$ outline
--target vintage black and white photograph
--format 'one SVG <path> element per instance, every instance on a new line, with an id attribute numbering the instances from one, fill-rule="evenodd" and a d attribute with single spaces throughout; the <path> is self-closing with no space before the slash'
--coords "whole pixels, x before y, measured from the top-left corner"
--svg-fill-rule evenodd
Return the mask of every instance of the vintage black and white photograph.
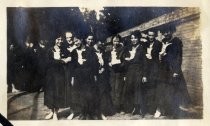
<path id="1" fill-rule="evenodd" d="M 202 70 L 202 44 L 200 32 L 200 7 L 145 7 L 141 6 L 137 7 L 119 7 L 121 6 L 111 7 L 105 6 L 103 7 L 6 7 L 7 25 L 7 118 L 10 120 L 153 120 L 196 119 L 203 119 L 203 93 Z"/>

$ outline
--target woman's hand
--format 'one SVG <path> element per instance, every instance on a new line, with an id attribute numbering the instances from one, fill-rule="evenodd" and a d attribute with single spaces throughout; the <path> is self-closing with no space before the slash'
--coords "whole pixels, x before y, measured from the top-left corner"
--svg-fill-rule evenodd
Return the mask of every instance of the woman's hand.
<path id="1" fill-rule="evenodd" d="M 72 58 L 70 57 L 65 58 L 61 59 L 65 62 L 63 63 L 67 63 L 70 62 Z"/>
<path id="2" fill-rule="evenodd" d="M 99 70 L 99 74 L 104 73 L 102 72 L 106 69 L 102 68 Z"/>

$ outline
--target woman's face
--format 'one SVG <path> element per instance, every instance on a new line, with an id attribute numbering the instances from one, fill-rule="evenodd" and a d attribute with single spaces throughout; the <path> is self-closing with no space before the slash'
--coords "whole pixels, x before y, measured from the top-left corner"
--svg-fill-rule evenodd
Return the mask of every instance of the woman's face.
<path id="1" fill-rule="evenodd" d="M 172 37 L 172 33 L 169 31 L 168 31 L 163 34 L 164 36 L 164 41 L 167 41 L 171 39 Z"/>
<path id="2" fill-rule="evenodd" d="M 94 44 L 94 37 L 91 35 L 89 35 L 86 39 L 86 41 L 89 46 L 93 46 Z"/>
<path id="3" fill-rule="evenodd" d="M 139 42 L 138 36 L 137 38 L 135 35 L 131 35 L 131 39 L 130 37 L 131 41 L 132 46 L 133 45 L 137 45 Z"/>
<path id="4" fill-rule="evenodd" d="M 67 32 L 65 33 L 66 39 L 66 40 L 69 44 L 73 44 L 73 34 L 71 32 Z"/>
<path id="5" fill-rule="evenodd" d="M 81 47 L 82 43 L 80 39 L 75 39 L 74 42 L 75 44 L 78 48 Z"/>
<path id="6" fill-rule="evenodd" d="M 99 41 L 94 45 L 100 50 L 104 49 L 103 48 L 102 43 L 103 42 Z"/>
<path id="7" fill-rule="evenodd" d="M 152 42 L 155 40 L 155 33 L 153 31 L 149 31 L 148 34 L 148 39 L 151 43 Z"/>
<path id="8" fill-rule="evenodd" d="M 116 46 L 120 44 L 120 39 L 118 37 L 114 37 L 113 40 L 113 45 Z"/>
<path id="9" fill-rule="evenodd" d="M 59 48 L 61 45 L 61 44 L 63 41 L 62 37 L 58 37 L 55 42 L 55 46 L 56 44 Z"/>

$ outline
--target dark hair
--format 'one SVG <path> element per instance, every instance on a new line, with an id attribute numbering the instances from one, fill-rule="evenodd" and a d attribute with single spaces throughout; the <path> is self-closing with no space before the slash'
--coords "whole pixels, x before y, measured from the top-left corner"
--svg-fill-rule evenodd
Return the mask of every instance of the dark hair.
<path id="1" fill-rule="evenodd" d="M 163 33 L 168 32 L 170 31 L 171 33 L 176 32 L 176 27 L 174 25 L 170 25 L 165 27 L 161 30 Z"/>
<path id="2" fill-rule="evenodd" d="M 122 37 L 118 34 L 116 35 L 114 35 L 111 40 L 112 44 L 113 43 L 113 39 L 116 38 L 118 38 L 120 43 L 121 41 L 122 43 Z"/>
<path id="3" fill-rule="evenodd" d="M 91 32 L 88 32 L 86 35 L 85 39 L 87 39 L 88 36 L 93 36 L 94 40 L 95 38 L 95 34 Z"/>
<path id="4" fill-rule="evenodd" d="M 157 37 L 157 31 L 155 30 L 149 30 L 147 31 L 147 35 L 150 35 L 148 33 L 151 32 L 155 33 L 154 34 L 154 37 Z"/>
<path id="5" fill-rule="evenodd" d="M 142 36 L 141 37 L 141 32 L 138 30 L 134 30 L 136 31 L 132 31 L 130 34 L 130 37 L 133 35 L 139 39 L 140 41 L 140 39 Z"/>
<path id="6" fill-rule="evenodd" d="M 61 37 L 63 40 L 63 34 L 60 32 L 55 32 L 57 33 L 53 33 L 50 40 L 52 42 L 52 46 L 56 45 L 55 44 L 55 40 L 59 37 Z"/>

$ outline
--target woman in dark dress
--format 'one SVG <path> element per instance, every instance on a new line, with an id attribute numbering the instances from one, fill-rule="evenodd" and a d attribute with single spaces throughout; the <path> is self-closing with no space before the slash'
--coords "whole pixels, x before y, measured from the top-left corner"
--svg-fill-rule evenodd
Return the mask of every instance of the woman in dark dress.
<path id="1" fill-rule="evenodd" d="M 46 84 L 44 88 L 44 103 L 51 111 L 46 117 L 45 119 L 50 119 L 52 118 L 56 120 L 58 119 L 57 117 L 58 109 L 61 108 L 65 108 L 69 107 L 69 102 L 68 102 L 70 94 L 69 95 L 70 85 L 66 82 L 65 67 L 66 63 L 69 62 L 69 59 L 65 58 L 63 58 L 61 52 L 62 52 L 60 46 L 61 48 L 61 44 L 63 41 L 61 35 L 58 35 L 55 41 L 55 44 L 53 48 L 49 49 L 48 54 L 48 66 L 46 78 Z"/>
<path id="2" fill-rule="evenodd" d="M 131 43 L 131 48 L 129 48 L 127 52 L 125 57 L 127 68 L 126 79 L 123 96 L 124 96 L 124 103 L 125 107 L 124 108 L 126 111 L 127 112 L 134 114 L 139 114 L 143 116 L 144 116 L 145 112 L 145 105 L 142 94 L 142 79 L 145 81 L 144 73 L 146 68 L 145 65 L 146 58 L 144 52 L 143 48 L 140 44 L 140 32 L 136 31 L 135 31 L 133 32 L 132 32 L 130 37 Z"/>
<path id="3" fill-rule="evenodd" d="M 179 114 L 180 110 L 179 111 L 179 106 L 185 104 L 189 104 L 192 102 L 191 101 L 184 78 L 181 68 L 182 62 L 182 42 L 179 38 L 175 37 L 173 37 L 173 32 L 176 30 L 171 27 L 166 29 L 165 29 L 164 33 L 165 39 L 164 37 L 162 45 L 163 43 L 162 49 L 160 53 L 161 64 L 161 72 L 160 81 L 165 85 L 165 89 L 164 93 L 161 98 L 164 99 L 163 107 L 165 111 L 160 113 L 163 114 L 168 115 L 177 118 Z"/>
<path id="4" fill-rule="evenodd" d="M 144 97 L 146 105 L 147 110 L 147 114 L 154 115 L 155 113 L 155 117 L 158 117 L 159 109 L 160 109 L 158 105 L 157 107 L 157 103 L 156 100 L 162 100 L 160 99 L 156 99 L 157 95 L 156 93 L 159 88 L 162 88 L 160 83 L 159 82 L 158 77 L 159 73 L 160 75 L 159 70 L 160 63 L 159 58 L 159 52 L 161 51 L 162 45 L 159 41 L 155 39 L 156 35 L 155 31 L 148 30 L 148 39 L 144 47 L 145 47 L 146 63 L 148 67 L 147 68 L 145 72 L 145 76 L 147 77 L 147 83 L 145 83 L 143 87 L 144 93 Z"/>
<path id="5" fill-rule="evenodd" d="M 94 117 L 100 117 L 99 112 L 100 114 L 99 110 L 98 87 L 96 82 L 97 80 L 96 75 L 97 77 L 97 65 L 98 67 L 97 57 L 93 50 L 89 48 L 86 47 L 84 43 L 82 43 L 82 41 L 78 39 L 75 39 L 75 44 L 78 48 L 76 50 L 78 58 L 78 63 L 75 69 L 75 81 L 72 88 L 72 105 L 73 109 L 75 112 L 75 114 L 80 114 L 80 119 L 97 119 Z"/>
<path id="6" fill-rule="evenodd" d="M 72 105 L 71 100 L 72 95 L 71 97 L 72 91 L 72 87 L 74 83 L 75 76 L 74 75 L 74 71 L 76 67 L 77 63 L 78 56 L 77 55 L 76 48 L 77 48 L 75 44 L 74 43 L 74 37 L 72 33 L 73 32 L 68 31 L 66 32 L 65 33 L 65 38 L 66 38 L 64 42 L 62 44 L 61 49 L 62 53 L 61 53 L 63 58 L 69 59 L 69 61 L 65 66 L 64 64 L 65 70 L 66 81 L 71 88 L 71 89 L 69 93 L 70 94 L 69 99 L 70 114 L 67 118 L 67 119 L 71 120 L 74 116 L 74 112 L 72 108 L 71 109 Z"/>
<path id="7" fill-rule="evenodd" d="M 109 82 L 109 76 L 110 78 L 109 71 L 109 65 L 108 59 L 107 52 L 105 52 L 105 49 L 100 41 L 99 41 L 95 44 L 94 49 L 95 47 L 95 52 L 98 58 L 99 64 L 98 69 L 97 84 L 99 88 L 100 109 L 101 115 L 103 120 L 104 119 L 105 121 L 106 117 L 104 116 L 112 115 L 114 114 L 113 105 L 111 97 L 111 86 Z"/>
<path id="8" fill-rule="evenodd" d="M 122 101 L 124 81 L 125 71 L 124 64 L 124 45 L 122 43 L 122 39 L 120 35 L 117 35 L 112 38 L 112 45 L 113 43 L 112 50 L 108 53 L 109 61 L 110 71 L 110 75 L 111 93 L 112 99 L 115 111 L 117 112 L 121 112 L 123 109 L 123 101 Z"/>

